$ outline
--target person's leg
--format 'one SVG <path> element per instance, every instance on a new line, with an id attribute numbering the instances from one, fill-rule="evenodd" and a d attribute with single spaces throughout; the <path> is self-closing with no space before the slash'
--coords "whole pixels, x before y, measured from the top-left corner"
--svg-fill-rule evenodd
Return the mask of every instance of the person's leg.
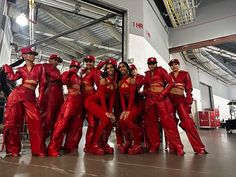
<path id="1" fill-rule="evenodd" d="M 180 118 L 181 121 L 180 126 L 186 133 L 190 143 L 191 144 L 194 151 L 195 152 L 198 154 L 205 154 L 206 152 L 204 144 L 203 144 L 199 135 L 196 129 L 193 119 L 190 117 L 188 112 L 187 112 L 185 107 L 186 107 L 185 103 L 181 103 L 177 105 L 178 114 Z"/>
<path id="2" fill-rule="evenodd" d="M 160 143 L 160 135 L 158 127 L 158 119 L 156 109 L 157 109 L 155 105 L 150 105 L 152 106 L 148 106 L 148 110 L 147 108 L 144 114 L 145 129 L 146 135 L 148 139 L 149 148 L 149 152 L 154 152 L 159 149 Z"/>
<path id="3" fill-rule="evenodd" d="M 26 118 L 29 134 L 31 146 L 32 154 L 35 155 L 42 157 L 46 156 L 45 151 L 45 144 L 43 140 L 43 133 L 42 120 L 40 116 L 39 110 L 36 108 L 36 104 L 28 101 L 24 101 L 23 104 L 25 108 Z"/>
<path id="4" fill-rule="evenodd" d="M 173 148 L 177 151 L 178 155 L 182 156 L 184 154 L 183 149 L 183 145 L 180 139 L 180 136 L 177 127 L 174 117 L 173 113 L 173 109 L 171 114 L 171 111 L 167 109 L 170 105 L 171 104 L 168 98 L 164 98 L 163 100 L 157 103 L 158 112 L 159 114 L 161 123 L 164 130 L 164 132 L 168 142 L 174 146 Z"/>

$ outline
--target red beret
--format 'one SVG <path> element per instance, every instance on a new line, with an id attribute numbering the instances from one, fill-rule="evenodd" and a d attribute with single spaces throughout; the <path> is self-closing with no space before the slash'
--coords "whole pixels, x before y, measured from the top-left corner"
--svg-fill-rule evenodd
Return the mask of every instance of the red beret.
<path id="1" fill-rule="evenodd" d="M 117 61 L 113 58 L 111 58 L 111 57 L 107 59 L 107 65 L 109 63 L 116 66 L 117 65 Z"/>
<path id="2" fill-rule="evenodd" d="M 89 60 L 95 62 L 96 58 L 94 56 L 90 55 L 87 56 L 83 58 L 85 59 L 83 59 L 84 61 Z"/>
<path id="3" fill-rule="evenodd" d="M 137 69 L 135 65 L 133 64 L 130 65 L 130 70 L 132 70 Z"/>
<path id="4" fill-rule="evenodd" d="M 154 57 L 150 57 L 149 59 L 148 57 L 147 63 L 157 63 L 157 59 Z"/>
<path id="5" fill-rule="evenodd" d="M 80 62 L 78 62 L 78 61 L 74 59 L 72 60 L 71 61 L 70 67 L 79 67 L 80 69 L 81 65 L 80 67 Z"/>
<path id="6" fill-rule="evenodd" d="M 60 63 L 63 61 L 58 55 L 54 54 L 52 54 L 49 58 L 49 60 L 52 59 L 58 60 L 59 64 Z"/>
<path id="7" fill-rule="evenodd" d="M 35 56 L 39 54 L 35 51 L 34 51 L 29 47 L 23 47 L 25 48 L 21 48 L 21 53 L 24 54 L 34 54 Z"/>
<path id="8" fill-rule="evenodd" d="M 169 66 L 172 66 L 174 63 L 180 65 L 180 63 L 178 59 L 171 59 L 169 63 L 168 62 Z"/>

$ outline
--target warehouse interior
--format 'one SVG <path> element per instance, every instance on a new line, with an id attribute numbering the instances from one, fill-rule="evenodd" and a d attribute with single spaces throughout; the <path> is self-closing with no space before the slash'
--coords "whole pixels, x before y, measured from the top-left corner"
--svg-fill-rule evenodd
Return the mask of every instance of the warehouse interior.
<path id="1" fill-rule="evenodd" d="M 153 177 L 160 176 L 164 177 L 193 176 L 210 177 L 235 176 L 235 167 L 236 130 L 224 128 L 226 121 L 236 119 L 236 97 L 235 93 L 236 85 L 236 15 L 235 11 L 236 5 L 235 0 L 97 0 L 1 0 L 0 5 L 0 66 L 13 63 L 21 58 L 20 48 L 28 46 L 36 50 L 39 54 L 36 58 L 36 63 L 46 63 L 51 54 L 57 54 L 64 60 L 58 67 L 61 72 L 68 70 L 71 60 L 76 58 L 84 68 L 83 58 L 88 55 L 96 57 L 96 65 L 110 57 L 114 58 L 118 62 L 125 61 L 129 64 L 135 64 L 139 73 L 143 74 L 148 68 L 146 59 L 150 57 L 157 57 L 158 65 L 170 71 L 168 63 L 173 58 L 179 58 L 181 69 L 188 71 L 192 79 L 193 91 L 193 103 L 191 109 L 191 115 L 209 154 L 200 156 L 195 155 L 184 131 L 179 127 L 181 138 L 184 145 L 185 155 L 180 157 L 165 151 L 165 140 L 164 136 L 160 150 L 154 154 L 147 153 L 135 155 L 120 154 L 116 146 L 115 132 L 113 132 L 108 144 L 115 148 L 114 155 L 97 156 L 84 153 L 83 148 L 85 141 L 85 128 L 79 145 L 78 152 L 57 157 L 50 157 L 42 158 L 32 157 L 30 151 L 30 145 L 27 135 L 22 134 L 22 155 L 17 158 L 6 157 L 6 152 L 0 152 L 0 167 L 2 176 L 7 177 L 13 176 L 17 177 L 38 176 L 56 177 L 65 176 L 81 176 L 85 177 L 94 176 L 122 177 L 137 176 Z M 20 25 L 16 20 L 23 16 L 27 21 Z M 0 107 L 4 109 L 5 101 L 3 97 L 3 103 Z M 2 147 L 3 139 L 1 134 L 0 144 Z"/>

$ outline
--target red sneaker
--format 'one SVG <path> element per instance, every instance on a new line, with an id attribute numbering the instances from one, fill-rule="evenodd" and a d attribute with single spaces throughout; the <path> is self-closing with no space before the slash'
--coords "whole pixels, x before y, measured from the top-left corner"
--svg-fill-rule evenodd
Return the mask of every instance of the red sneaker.
<path id="1" fill-rule="evenodd" d="M 95 155 L 104 155 L 105 153 L 103 148 L 102 148 L 96 144 L 97 145 L 92 145 L 90 149 L 91 153 Z"/>
<path id="2" fill-rule="evenodd" d="M 114 149 L 107 144 L 106 144 L 102 146 L 104 147 L 103 148 L 105 152 L 105 153 L 109 154 L 113 154 L 114 153 Z"/>
<path id="3" fill-rule="evenodd" d="M 130 149 L 129 147 L 128 154 L 131 155 L 139 154 L 143 153 L 143 150 L 141 145 L 133 145 Z"/>

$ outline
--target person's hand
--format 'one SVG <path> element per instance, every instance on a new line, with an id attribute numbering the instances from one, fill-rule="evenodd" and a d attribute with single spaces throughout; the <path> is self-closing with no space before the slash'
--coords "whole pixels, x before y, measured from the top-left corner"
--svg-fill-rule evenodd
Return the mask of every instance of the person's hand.
<path id="1" fill-rule="evenodd" d="M 192 97 L 188 97 L 188 95 L 185 99 L 186 103 L 190 105 L 191 105 L 193 101 Z"/>
<path id="2" fill-rule="evenodd" d="M 124 119 L 125 117 L 126 111 L 123 111 L 120 116 L 120 119 Z"/>
<path id="3" fill-rule="evenodd" d="M 115 120 L 115 117 L 113 113 L 108 113 L 108 117 L 110 118 L 112 122 L 115 122 L 116 118 Z"/>
<path id="4" fill-rule="evenodd" d="M 124 119 L 127 119 L 129 117 L 130 111 L 126 111 L 124 117 Z"/>

